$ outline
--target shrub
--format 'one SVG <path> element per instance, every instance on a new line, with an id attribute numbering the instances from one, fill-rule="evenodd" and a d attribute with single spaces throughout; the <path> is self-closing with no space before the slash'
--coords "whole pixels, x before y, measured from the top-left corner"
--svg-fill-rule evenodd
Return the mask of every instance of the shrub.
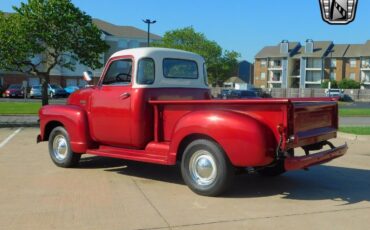
<path id="1" fill-rule="evenodd" d="M 354 80 L 348 79 L 344 79 L 338 83 L 339 88 L 344 89 L 360 89 L 361 84 L 359 84 L 361 83 Z"/>

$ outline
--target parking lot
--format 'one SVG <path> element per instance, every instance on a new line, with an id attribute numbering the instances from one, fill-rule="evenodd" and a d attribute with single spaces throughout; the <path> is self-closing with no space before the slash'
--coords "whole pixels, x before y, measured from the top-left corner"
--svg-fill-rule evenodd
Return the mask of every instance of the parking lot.
<path id="1" fill-rule="evenodd" d="M 348 141 L 350 151 L 343 157 L 324 165 L 311 168 L 308 172 L 302 171 L 289 172 L 278 178 L 263 178 L 257 175 L 244 174 L 236 177 L 233 188 L 223 197 L 213 198 L 199 196 L 190 191 L 183 182 L 178 168 L 118 160 L 85 155 L 82 159 L 79 168 L 65 169 L 56 167 L 49 158 L 46 143 L 36 144 L 37 128 L 0 128 L 0 229 L 272 229 L 292 228 L 309 229 L 370 229 L 370 144 L 365 141 L 350 141 L 342 139 L 334 140 L 335 145 Z"/>

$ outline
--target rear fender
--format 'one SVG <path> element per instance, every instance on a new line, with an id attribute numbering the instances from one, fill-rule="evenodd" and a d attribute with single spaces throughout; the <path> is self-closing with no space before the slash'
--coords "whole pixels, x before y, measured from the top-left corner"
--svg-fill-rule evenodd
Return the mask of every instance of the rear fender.
<path id="1" fill-rule="evenodd" d="M 41 133 L 39 139 L 41 141 L 47 141 L 52 128 L 61 124 L 67 131 L 69 135 L 72 151 L 78 153 L 85 153 L 88 148 L 92 146 L 92 139 L 91 141 L 88 128 L 87 115 L 85 111 L 81 108 L 77 106 L 69 105 L 49 105 L 41 108 L 39 112 L 40 122 L 40 129 Z"/>
<path id="2" fill-rule="evenodd" d="M 170 160 L 176 161 L 176 154 L 178 154 L 180 144 L 184 139 L 190 135 L 198 134 L 208 136 L 217 142 L 223 149 L 234 166 L 246 167 L 247 166 L 260 166 L 270 164 L 273 160 L 274 154 L 277 143 L 272 131 L 264 124 L 248 115 L 231 111 L 223 111 L 198 111 L 189 113 L 180 119 L 175 127 L 170 147 Z"/>

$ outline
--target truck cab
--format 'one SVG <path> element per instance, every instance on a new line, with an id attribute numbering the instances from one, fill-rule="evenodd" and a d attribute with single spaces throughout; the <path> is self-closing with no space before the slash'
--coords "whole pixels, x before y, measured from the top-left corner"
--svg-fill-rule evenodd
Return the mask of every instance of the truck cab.
<path id="1" fill-rule="evenodd" d="M 190 52 L 161 48 L 138 48 L 120 51 L 112 55 L 106 65 L 98 83 L 94 86 L 76 91 L 68 99 L 66 105 L 49 105 L 40 109 L 40 134 L 37 141 L 49 141 L 49 153 L 53 162 L 60 167 L 72 167 L 77 165 L 82 154 L 87 153 L 95 155 L 167 165 L 180 164 L 182 175 L 186 184 L 195 192 L 202 195 L 215 196 L 221 194 L 228 188 L 237 168 L 253 168 L 263 176 L 276 176 L 289 170 L 304 169 L 317 164 L 323 163 L 344 155 L 347 149 L 346 145 L 335 147 L 328 140 L 336 137 L 338 125 L 338 106 L 336 101 L 329 98 L 263 99 L 259 98 L 230 100 L 212 100 L 208 86 L 205 61 L 201 56 Z M 295 148 L 303 148 L 307 156 L 295 156 L 294 152 Z M 327 144 L 331 149 L 310 155 L 310 151 L 322 149 Z"/>
<path id="2" fill-rule="evenodd" d="M 127 147 L 140 149 L 144 148 L 149 141 L 153 139 L 153 107 L 149 104 L 149 100 L 182 99 L 195 100 L 210 99 L 210 97 L 204 69 L 205 62 L 203 58 L 189 52 L 175 50 L 154 48 L 138 48 L 140 49 L 126 50 L 114 54 L 108 62 L 104 71 L 97 85 L 84 91 L 70 96 L 67 104 L 83 107 L 89 114 L 90 119 L 88 124 L 92 139 L 102 144 L 110 145 L 120 147 Z"/>

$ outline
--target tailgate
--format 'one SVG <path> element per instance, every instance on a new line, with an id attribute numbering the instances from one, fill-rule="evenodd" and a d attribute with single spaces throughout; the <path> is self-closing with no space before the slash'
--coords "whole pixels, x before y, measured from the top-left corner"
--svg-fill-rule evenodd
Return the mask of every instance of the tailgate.
<path id="1" fill-rule="evenodd" d="M 291 109 L 288 124 L 289 122 L 289 136 L 294 135 L 294 141 L 290 143 L 287 147 L 296 147 L 308 145 L 316 143 L 336 137 L 336 134 L 338 126 L 338 106 L 336 101 L 303 102 L 294 102 L 293 100 Z"/>

